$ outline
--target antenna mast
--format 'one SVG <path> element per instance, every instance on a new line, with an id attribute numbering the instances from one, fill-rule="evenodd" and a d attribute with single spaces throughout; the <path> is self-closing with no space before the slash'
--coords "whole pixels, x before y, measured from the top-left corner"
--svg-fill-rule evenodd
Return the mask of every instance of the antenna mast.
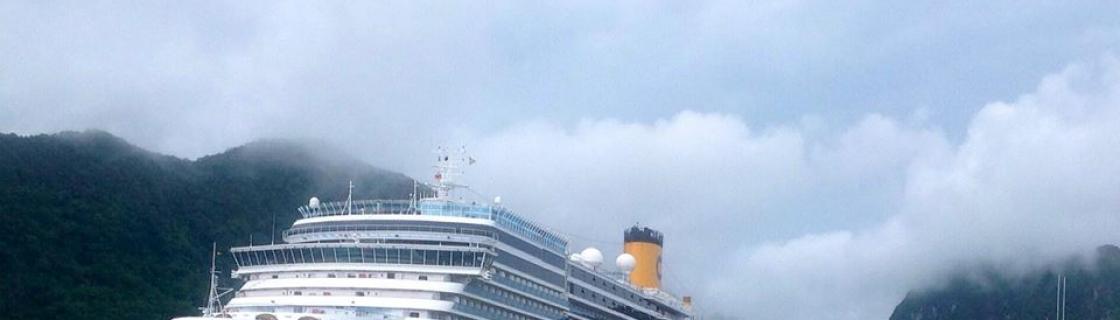
<path id="1" fill-rule="evenodd" d="M 207 305 L 203 310 L 203 317 L 211 317 L 217 312 L 221 312 L 222 308 L 217 289 L 218 283 L 218 273 L 216 269 L 216 257 L 217 253 L 216 248 L 216 243 L 212 243 L 212 257 L 210 273 L 210 285 Z"/>
<path id="2" fill-rule="evenodd" d="M 270 238 L 271 244 L 275 245 L 275 240 L 276 220 L 276 215 L 275 211 L 272 211 L 272 225 L 271 229 Z"/>
<path id="3" fill-rule="evenodd" d="M 1062 320 L 1066 319 L 1066 282 L 1067 278 L 1063 274 L 1059 273 L 1057 277 L 1056 312 L 1056 320 Z"/>
<path id="4" fill-rule="evenodd" d="M 348 191 L 348 195 L 346 205 L 346 214 L 348 215 L 352 213 L 352 196 L 354 185 L 351 179 L 349 182 Z"/>
<path id="5" fill-rule="evenodd" d="M 462 176 L 462 168 L 466 166 L 471 165 L 475 162 L 474 158 L 466 155 L 465 147 L 461 147 L 458 151 L 453 154 L 441 147 L 436 150 L 438 158 L 435 167 L 436 172 L 434 176 L 435 182 L 435 188 L 437 192 L 436 198 L 445 200 L 450 198 L 450 194 L 453 189 L 468 187 L 457 182 L 458 178 Z"/>

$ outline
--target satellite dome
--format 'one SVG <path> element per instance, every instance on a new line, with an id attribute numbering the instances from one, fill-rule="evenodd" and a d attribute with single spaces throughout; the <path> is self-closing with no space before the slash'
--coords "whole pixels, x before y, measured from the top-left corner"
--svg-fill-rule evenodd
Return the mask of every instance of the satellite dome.
<path id="1" fill-rule="evenodd" d="M 308 206 L 311 208 L 316 209 L 320 207 L 320 200 L 316 197 L 311 197 L 309 201 Z"/>
<path id="2" fill-rule="evenodd" d="M 636 261 L 635 257 L 627 253 L 623 253 L 616 258 L 616 264 L 619 269 L 624 272 L 630 272 L 634 269 L 636 265 Z"/>
<path id="3" fill-rule="evenodd" d="M 583 250 L 580 254 L 584 262 L 593 267 L 597 267 L 601 264 L 603 260 L 603 256 L 600 250 L 593 247 L 588 248 Z"/>

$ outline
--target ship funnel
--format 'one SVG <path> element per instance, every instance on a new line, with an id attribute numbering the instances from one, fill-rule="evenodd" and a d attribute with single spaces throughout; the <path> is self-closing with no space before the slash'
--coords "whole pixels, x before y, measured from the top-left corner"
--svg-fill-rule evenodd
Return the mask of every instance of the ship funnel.
<path id="1" fill-rule="evenodd" d="M 649 289 L 660 289 L 662 272 L 661 267 L 662 258 L 663 234 L 657 231 L 646 227 L 634 226 L 624 232 L 624 252 L 634 257 L 635 263 L 633 270 L 629 274 L 629 279 L 630 283 L 639 287 Z"/>

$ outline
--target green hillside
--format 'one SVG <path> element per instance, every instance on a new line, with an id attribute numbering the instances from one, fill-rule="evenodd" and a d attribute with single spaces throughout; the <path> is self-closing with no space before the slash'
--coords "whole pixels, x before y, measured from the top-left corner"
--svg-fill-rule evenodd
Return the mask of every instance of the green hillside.
<path id="1" fill-rule="evenodd" d="M 91 131 L 32 136 L 0 135 L 0 265 L 0 319 L 119 319 L 154 320 L 195 313 L 205 298 L 210 246 L 215 241 L 219 248 L 270 241 L 274 216 L 277 234 L 297 217 L 295 209 L 313 195 L 328 200 L 345 198 L 348 180 L 355 181 L 355 198 L 407 198 L 413 189 L 413 180 L 403 175 L 375 168 L 333 150 L 277 140 L 260 141 L 193 161 L 147 152 L 105 132 Z M 232 261 L 224 256 L 219 258 L 220 269 L 229 271 Z"/>
<path id="2" fill-rule="evenodd" d="M 989 270 L 973 277 L 959 276 L 950 281 L 942 288 L 919 292 L 911 292 L 894 310 L 891 320 L 937 320 L 960 319 L 980 320 L 997 319 L 1055 319 L 1057 294 L 1057 271 L 1040 272 L 1022 277 L 1006 277 L 993 270 Z M 1111 245 L 1098 248 L 1098 258 L 1091 262 L 1072 260 L 1057 269 L 1067 277 L 1066 318 L 1079 320 L 1120 319 L 1120 248 Z"/>

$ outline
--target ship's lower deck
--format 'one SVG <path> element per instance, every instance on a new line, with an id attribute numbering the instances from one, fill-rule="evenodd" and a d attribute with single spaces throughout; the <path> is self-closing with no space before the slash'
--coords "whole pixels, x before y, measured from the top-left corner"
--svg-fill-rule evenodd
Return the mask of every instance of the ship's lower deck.
<path id="1" fill-rule="evenodd" d="M 567 309 L 562 292 L 556 291 L 547 294 L 519 271 L 511 269 L 507 270 L 498 265 L 487 269 L 469 266 L 419 266 L 351 263 L 330 263 L 242 267 L 237 274 L 247 281 L 226 306 L 226 313 L 236 319 L 284 320 L 341 319 L 503 319 L 526 320 L 562 319 Z"/>

